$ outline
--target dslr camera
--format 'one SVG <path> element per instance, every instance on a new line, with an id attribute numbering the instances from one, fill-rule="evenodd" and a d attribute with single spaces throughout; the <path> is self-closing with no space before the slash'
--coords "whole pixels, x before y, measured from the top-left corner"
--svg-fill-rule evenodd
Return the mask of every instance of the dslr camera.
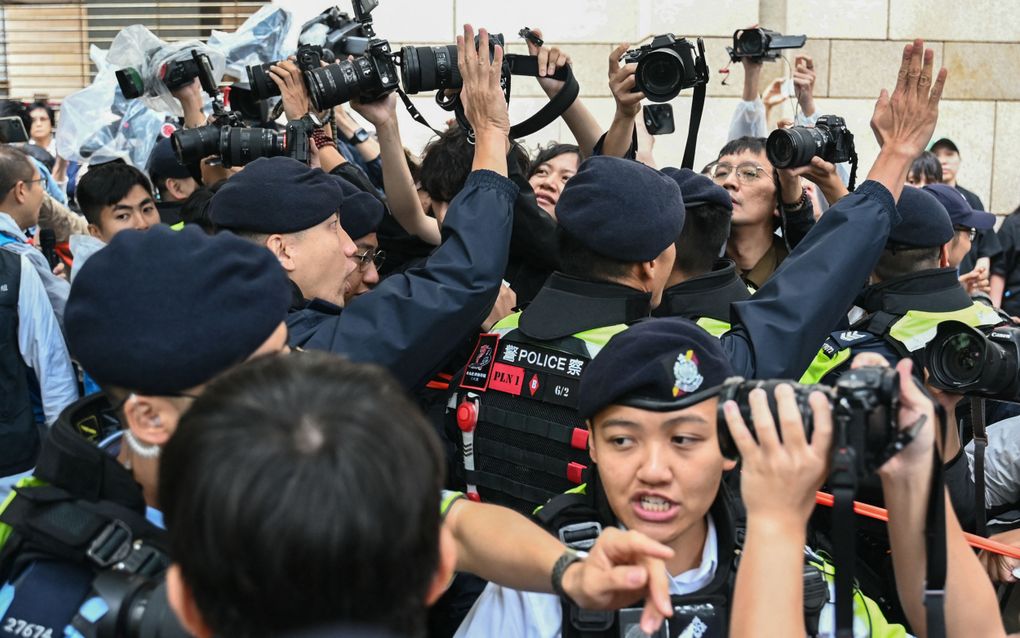
<path id="1" fill-rule="evenodd" d="M 936 388 L 956 393 L 1009 402 L 1020 402 L 1020 328 L 1008 324 L 988 329 L 987 333 L 958 321 L 940 322 L 935 336 L 925 347 L 926 367 L 930 374 L 929 383 Z"/>
<path id="2" fill-rule="evenodd" d="M 727 48 L 731 61 L 735 63 L 742 58 L 749 58 L 758 62 L 777 60 L 781 55 L 780 50 L 787 49 L 802 48 L 806 41 L 806 35 L 785 36 L 775 31 L 762 28 L 735 30 L 733 37 L 733 46 Z"/>
<path id="3" fill-rule="evenodd" d="M 333 7 L 302 26 L 300 43 L 296 53 L 296 62 L 301 71 L 305 73 L 321 68 L 321 62 L 331 63 L 348 55 L 362 55 L 368 50 L 371 37 L 365 33 L 362 23 L 343 12 L 337 7 Z M 261 100 L 280 95 L 279 89 L 268 73 L 270 68 L 280 62 L 270 62 L 264 64 L 250 66 L 246 69 L 253 97 L 257 100 Z"/>
<path id="4" fill-rule="evenodd" d="M 848 129 L 843 118 L 833 115 L 826 115 L 818 118 L 814 127 L 797 126 L 787 129 L 777 129 L 770 134 L 766 142 L 766 154 L 770 162 L 777 168 L 790 168 L 808 165 L 815 156 L 834 164 L 850 161 L 856 156 L 853 135 Z"/>
<path id="5" fill-rule="evenodd" d="M 223 167 L 243 166 L 261 157 L 287 156 L 307 164 L 310 158 L 310 147 L 309 138 L 313 129 L 320 125 L 307 115 L 300 119 L 288 122 L 284 134 L 270 129 L 243 127 L 243 122 L 234 121 L 217 123 L 194 129 L 176 131 L 171 137 L 171 143 L 178 161 L 183 165 L 196 163 L 209 156 L 220 156 Z"/>
<path id="6" fill-rule="evenodd" d="M 357 97 L 364 101 L 378 100 L 395 91 L 399 85 L 397 66 L 388 41 L 376 37 L 370 13 L 378 6 L 378 0 L 352 0 L 355 15 L 354 19 L 367 43 L 363 54 L 355 57 L 351 60 L 343 59 L 334 64 L 305 71 L 305 80 L 313 106 L 318 111 L 329 109 Z"/>
<path id="7" fill-rule="evenodd" d="M 683 38 L 677 40 L 673 34 L 665 34 L 654 37 L 651 43 L 625 53 L 622 59 L 623 64 L 637 63 L 634 92 L 643 92 L 651 102 L 666 102 L 677 96 L 682 90 L 706 84 L 709 79 L 709 73 L 704 54 L 704 44 L 702 39 L 698 37 L 696 45 Z"/>
<path id="8" fill-rule="evenodd" d="M 192 48 L 190 59 L 171 60 L 164 63 L 156 70 L 157 77 L 171 92 L 191 83 L 194 79 L 199 78 L 205 89 L 210 82 L 215 87 L 212 64 L 207 55 L 200 53 Z M 125 98 L 130 99 L 136 99 L 145 95 L 145 82 L 138 68 L 128 67 L 115 72 L 118 83 Z"/>
<path id="9" fill-rule="evenodd" d="M 893 369 L 873 367 L 850 370 L 842 375 L 834 386 L 818 385 L 802 385 L 780 380 L 758 380 L 746 381 L 741 378 L 729 379 L 723 386 L 719 396 L 718 427 L 720 446 L 725 457 L 735 458 L 739 455 L 725 421 L 723 403 L 733 399 L 739 407 L 744 420 L 754 435 L 753 422 L 748 398 L 752 389 L 765 389 L 774 421 L 779 422 L 774 390 L 779 384 L 788 383 L 793 387 L 796 401 L 808 438 L 812 435 L 814 427 L 812 410 L 807 399 L 812 392 L 819 391 L 827 396 L 833 409 L 834 444 L 845 444 L 855 451 L 855 469 L 859 477 L 867 477 L 909 443 L 911 435 L 898 431 L 897 414 L 900 398 L 898 373 Z"/>

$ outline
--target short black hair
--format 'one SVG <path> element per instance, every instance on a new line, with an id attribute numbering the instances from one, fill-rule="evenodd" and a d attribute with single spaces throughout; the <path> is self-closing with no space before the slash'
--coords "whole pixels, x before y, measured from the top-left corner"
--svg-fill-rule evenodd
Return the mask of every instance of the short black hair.
<path id="1" fill-rule="evenodd" d="M 419 175 L 420 184 L 432 200 L 440 202 L 450 202 L 463 188 L 470 173 L 474 155 L 474 147 L 470 142 L 465 131 L 458 126 L 451 126 L 437 138 L 429 142 L 423 152 Z"/>
<path id="2" fill-rule="evenodd" d="M 308 627 L 342 623 L 375 625 L 403 635 L 417 634 L 425 625 L 425 598 L 439 562 L 440 501 L 444 464 L 439 441 L 421 413 L 387 371 L 377 365 L 353 363 L 327 353 L 306 352 L 287 356 L 269 356 L 246 363 L 211 383 L 187 412 L 163 452 L 160 465 L 159 502 L 166 519 L 172 554 L 206 624 L 219 636 L 254 638 L 277 636 Z"/>
<path id="3" fill-rule="evenodd" d="M 883 281 L 925 270 L 939 267 L 939 260 L 941 252 L 941 246 L 937 247 L 888 247 L 882 252 L 874 269 L 875 274 Z"/>
<path id="4" fill-rule="evenodd" d="M 719 153 L 717 159 L 727 155 L 738 154 L 745 151 L 757 154 L 764 154 L 766 149 L 766 138 L 760 137 L 743 136 L 730 141 L 726 143 Z"/>
<path id="5" fill-rule="evenodd" d="M 76 199 L 87 221 L 94 225 L 100 225 L 100 213 L 104 207 L 117 205 L 136 185 L 144 188 L 151 196 L 153 192 L 152 185 L 145 173 L 132 166 L 121 161 L 112 161 L 92 167 L 80 180 L 76 189 Z"/>
<path id="6" fill-rule="evenodd" d="M 580 150 L 578 146 L 574 144 L 566 144 L 555 142 L 541 148 L 532 160 L 527 174 L 530 179 L 541 165 L 561 155 L 574 153 L 580 157 Z"/>
<path id="7" fill-rule="evenodd" d="M 619 260 L 594 252 L 559 226 L 557 232 L 560 266 L 559 270 L 565 274 L 583 279 L 599 281 L 611 281 L 625 276 L 631 272 L 634 263 Z"/>
<path id="8" fill-rule="evenodd" d="M 937 184 L 942 182 L 943 176 L 941 163 L 937 157 L 931 151 L 924 151 L 916 158 L 913 161 L 908 172 L 908 177 L 917 182 L 918 178 L 923 176 L 926 183 L 932 183 Z"/>
<path id="9" fill-rule="evenodd" d="M 8 117 L 15 116 L 21 119 L 25 129 L 26 133 L 30 131 L 31 125 L 31 118 L 28 110 L 23 102 L 7 99 L 9 100 L 0 100 L 0 117 Z"/>
<path id="10" fill-rule="evenodd" d="M 688 276 L 694 276 L 710 272 L 728 238 L 732 213 L 731 209 L 715 203 L 706 203 L 687 209 L 683 228 L 676 242 L 676 257 L 674 269 Z"/>
<path id="11" fill-rule="evenodd" d="M 38 109 L 42 109 L 46 112 L 51 125 L 52 126 L 56 126 L 55 117 L 55 111 L 45 102 L 38 101 L 31 104 L 27 107 L 27 111 L 30 117 L 31 116 L 31 112 Z"/>
<path id="12" fill-rule="evenodd" d="M 182 203 L 179 213 L 181 221 L 186 224 L 193 224 L 199 226 L 208 234 L 213 234 L 217 233 L 217 227 L 210 218 L 208 212 L 210 202 L 216 193 L 228 180 L 223 179 L 209 187 L 199 187 Z"/>
<path id="13" fill-rule="evenodd" d="M 35 166 L 32 160 L 21 149 L 5 144 L 0 144 L 0 201 L 5 200 L 9 193 L 19 181 L 28 181 L 34 179 L 35 171 Z"/>

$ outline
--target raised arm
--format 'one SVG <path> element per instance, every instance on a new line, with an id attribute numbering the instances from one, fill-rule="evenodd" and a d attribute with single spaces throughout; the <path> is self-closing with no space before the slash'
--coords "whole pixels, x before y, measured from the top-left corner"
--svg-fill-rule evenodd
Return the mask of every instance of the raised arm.
<path id="1" fill-rule="evenodd" d="M 635 118 L 641 110 L 641 101 L 645 97 L 643 92 L 633 92 L 636 82 L 635 73 L 638 64 L 632 63 L 621 66 L 620 59 L 630 46 L 624 42 L 615 48 L 609 56 L 609 86 L 616 103 L 616 109 L 611 126 L 605 136 L 602 149 L 602 155 L 618 157 L 627 157 L 634 139 Z"/>

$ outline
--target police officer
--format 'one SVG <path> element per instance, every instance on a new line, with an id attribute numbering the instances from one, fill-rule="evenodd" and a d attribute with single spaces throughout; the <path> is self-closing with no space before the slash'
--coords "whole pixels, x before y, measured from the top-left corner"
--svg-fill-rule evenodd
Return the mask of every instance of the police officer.
<path id="1" fill-rule="evenodd" d="M 346 306 L 352 299 L 372 290 L 380 280 L 379 269 L 385 261 L 386 255 L 384 251 L 379 250 L 378 228 L 385 214 L 385 207 L 379 199 L 362 190 L 342 177 L 335 177 L 344 192 L 343 212 L 340 218 L 341 226 L 354 243 L 357 250 L 352 258 L 356 267 L 348 276 L 345 283 L 344 300 Z"/>
<path id="2" fill-rule="evenodd" d="M 611 339 L 588 367 L 580 385 L 579 414 L 586 419 L 590 434 L 588 443 L 594 468 L 590 482 L 552 500 L 538 511 L 538 518 L 549 531 L 574 542 L 576 548 L 583 548 L 607 528 L 620 527 L 641 532 L 675 550 L 665 563 L 674 610 L 666 635 L 727 635 L 728 607 L 733 585 L 740 513 L 722 481 L 723 472 L 735 468 L 736 461 L 723 457 L 718 438 L 718 394 L 721 384 L 734 373 L 718 340 L 688 320 L 676 318 L 642 320 Z M 636 625 L 640 614 L 630 608 L 607 614 L 581 611 L 568 596 L 525 593 L 490 583 L 456 634 L 460 638 L 483 636 L 530 637 L 623 636 Z M 831 613 L 823 612 L 830 595 L 819 570 L 806 570 L 805 616 L 810 634 L 831 632 Z M 855 604 L 860 635 L 883 636 L 902 635 L 902 627 L 888 626 L 872 602 L 858 595 Z"/>
<path id="3" fill-rule="evenodd" d="M 8 605 L 0 605 L 4 625 L 12 619 L 62 636 L 91 590 L 96 575 L 121 562 L 144 570 L 146 576 L 157 577 L 167 564 L 156 482 L 160 452 L 175 430 L 180 415 L 213 377 L 250 357 L 286 350 L 286 277 L 271 253 L 228 233 L 212 237 L 193 227 L 177 232 L 159 224 L 148 231 L 123 231 L 85 264 L 72 287 L 66 313 L 69 350 L 106 391 L 69 406 L 57 420 L 42 447 L 33 478 L 25 480 L 0 516 L 0 582 Z M 115 610 L 121 601 L 109 599 L 103 603 Z M 109 623 L 99 612 L 90 621 Z"/>
<path id="4" fill-rule="evenodd" d="M 873 283 L 862 292 L 857 304 L 867 313 L 847 329 L 833 332 L 800 380 L 805 383 L 830 382 L 848 368 L 852 354 L 869 351 L 878 352 L 892 363 L 904 357 L 918 357 L 941 322 L 955 320 L 975 327 L 999 324 L 1003 320 L 990 306 L 972 300 L 961 286 L 949 256 L 958 242 L 957 235 L 969 233 L 973 223 L 969 216 L 958 214 L 958 224 L 966 226 L 958 232 L 946 208 L 927 186 L 922 189 L 906 186 L 897 207 L 901 219 L 890 234 L 872 275 Z"/>
<path id="5" fill-rule="evenodd" d="M 651 313 L 655 316 L 676 316 L 690 319 L 715 336 L 720 336 L 731 329 L 730 303 L 750 299 L 751 293 L 738 275 L 733 260 L 719 258 L 727 242 L 732 214 L 732 199 L 725 189 L 715 184 L 712 180 L 689 169 L 667 167 L 662 171 L 677 182 L 680 187 L 686 212 L 685 222 L 680 236 L 676 242 L 676 260 L 660 305 Z"/>
<path id="6" fill-rule="evenodd" d="M 291 345 L 340 353 L 355 361 L 375 362 L 389 369 L 406 388 L 420 386 L 460 342 L 470 336 L 484 320 L 496 298 L 507 260 L 512 211 L 517 188 L 508 178 L 505 154 L 510 121 L 499 85 L 500 70 L 471 46 L 466 46 L 462 68 L 464 87 L 460 98 L 475 134 L 473 169 L 463 190 L 454 198 L 444 223 L 444 240 L 422 267 L 388 278 L 369 294 L 361 295 L 344 308 L 343 285 L 351 270 L 355 247 L 335 218 L 343 215 L 342 192 L 332 176 L 285 158 L 259 159 L 229 180 L 210 202 L 210 217 L 218 227 L 240 232 L 271 248 L 289 274 L 295 301 L 287 320 Z"/>
<path id="7" fill-rule="evenodd" d="M 156 205 L 162 223 L 172 226 L 181 223 L 180 210 L 185 200 L 201 186 L 193 176 L 190 168 L 179 163 L 175 155 L 169 138 L 161 138 L 155 145 L 148 161 L 147 171 L 158 198 Z"/>

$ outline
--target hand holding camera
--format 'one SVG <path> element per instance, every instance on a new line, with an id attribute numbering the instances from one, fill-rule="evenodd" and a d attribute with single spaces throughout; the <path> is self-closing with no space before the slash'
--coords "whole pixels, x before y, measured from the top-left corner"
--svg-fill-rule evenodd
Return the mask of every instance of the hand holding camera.
<path id="1" fill-rule="evenodd" d="M 551 77 L 558 70 L 570 64 L 571 60 L 568 54 L 556 47 L 538 46 L 532 38 L 526 39 L 529 55 L 537 56 L 538 70 L 538 83 L 546 94 L 550 97 L 554 97 L 565 84 L 565 81 L 555 79 Z M 536 28 L 529 31 L 541 42 L 542 34 L 541 30 Z"/>
<path id="2" fill-rule="evenodd" d="M 621 65 L 621 59 L 630 46 L 624 43 L 617 46 L 609 56 L 609 87 L 616 103 L 616 118 L 630 120 L 637 116 L 641 102 L 645 97 L 643 92 L 635 92 L 637 63 L 626 63 Z"/>
<path id="3" fill-rule="evenodd" d="M 491 58 L 484 53 L 490 50 L 489 32 L 480 28 L 477 48 L 475 44 L 474 31 L 472 25 L 464 25 L 464 35 L 457 38 L 458 66 L 463 82 L 460 100 L 463 106 L 465 115 L 475 132 L 476 138 L 494 134 L 506 137 L 509 133 L 510 127 L 508 111 L 500 81 L 502 72 L 504 50 L 502 46 L 494 45 Z"/>
<path id="4" fill-rule="evenodd" d="M 298 66 L 293 57 L 282 61 L 270 67 L 268 74 L 279 90 L 284 107 L 284 111 L 288 120 L 299 119 L 310 111 L 310 102 L 302 70 Z"/>

